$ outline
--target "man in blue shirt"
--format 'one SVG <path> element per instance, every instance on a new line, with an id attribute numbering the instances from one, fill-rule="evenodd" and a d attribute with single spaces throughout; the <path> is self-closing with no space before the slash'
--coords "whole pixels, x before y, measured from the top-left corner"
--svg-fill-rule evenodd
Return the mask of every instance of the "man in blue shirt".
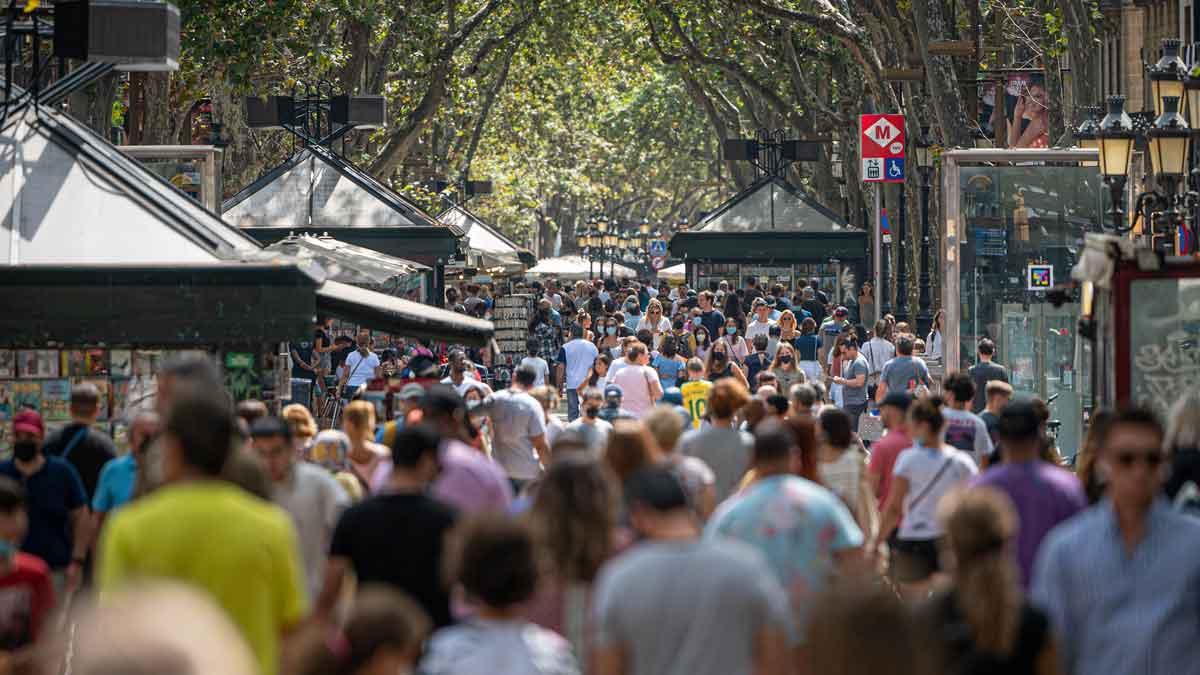
<path id="1" fill-rule="evenodd" d="M 0 474 L 14 479 L 24 487 L 29 524 L 22 550 L 42 559 L 50 568 L 57 590 L 71 591 L 78 587 L 90 540 L 86 496 L 81 478 L 73 466 L 61 458 L 45 455 L 42 451 L 45 429 L 41 416 L 36 411 L 24 410 L 13 418 L 13 458 L 0 463 Z"/>
<path id="2" fill-rule="evenodd" d="M 95 521 L 95 531 L 99 531 L 106 515 L 127 503 L 132 499 L 137 477 L 138 465 L 143 458 L 149 442 L 157 436 L 159 419 L 156 413 L 142 412 L 136 416 L 129 428 L 129 441 L 130 453 L 111 460 L 105 464 L 100 473 L 99 480 L 91 505 Z"/>
<path id="3" fill-rule="evenodd" d="M 1128 409 L 1117 414 L 1100 442 L 1098 464 L 1109 480 L 1105 500 L 1053 529 L 1042 544 L 1033 573 L 1032 602 L 1047 613 L 1058 637 L 1064 673 L 1075 675 L 1193 674 L 1200 672 L 1196 646 L 1200 631 L 1200 520 L 1173 510 L 1163 496 L 1164 466 L 1163 429 L 1151 412 Z"/>

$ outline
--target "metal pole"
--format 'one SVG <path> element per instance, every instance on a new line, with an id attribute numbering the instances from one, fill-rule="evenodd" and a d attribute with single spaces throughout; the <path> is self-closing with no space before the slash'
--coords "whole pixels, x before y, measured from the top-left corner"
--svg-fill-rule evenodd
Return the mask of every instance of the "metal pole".
<path id="1" fill-rule="evenodd" d="M 883 293 L 882 288 L 883 284 L 882 269 L 881 238 L 881 225 L 880 186 L 876 184 L 873 191 L 874 195 L 874 215 L 875 225 L 873 235 L 873 246 L 875 289 L 875 300 L 876 306 L 879 310 L 879 316 L 883 317 L 882 304 Z"/>
<path id="2" fill-rule="evenodd" d="M 896 307 L 894 313 L 898 322 L 909 322 L 909 307 L 907 251 L 907 226 L 906 183 L 900 183 L 898 236 L 895 243 L 897 253 L 896 270 Z"/>
<path id="3" fill-rule="evenodd" d="M 930 329 L 932 321 L 931 301 L 929 247 L 930 242 L 929 231 L 930 226 L 928 216 L 932 168 L 920 168 L 921 180 L 920 188 L 921 192 L 921 234 L 918 311 L 916 320 L 919 334 L 927 334 Z"/>

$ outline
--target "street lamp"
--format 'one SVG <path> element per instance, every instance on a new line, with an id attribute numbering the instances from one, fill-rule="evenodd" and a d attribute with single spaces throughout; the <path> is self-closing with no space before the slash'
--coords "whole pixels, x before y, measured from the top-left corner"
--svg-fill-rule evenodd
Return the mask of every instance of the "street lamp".
<path id="1" fill-rule="evenodd" d="M 1098 119 L 1100 108 L 1095 106 L 1086 106 L 1081 108 L 1084 114 L 1084 119 L 1075 132 L 1077 146 L 1083 149 L 1099 149 L 1098 135 L 1099 129 Z M 1093 167 L 1098 166 L 1098 162 L 1084 161 L 1079 165 Z"/>
<path id="2" fill-rule="evenodd" d="M 1148 75 L 1150 79 L 1156 118 L 1161 117 L 1164 112 L 1164 102 L 1167 97 L 1183 98 L 1185 89 L 1184 78 L 1187 72 L 1186 64 L 1179 55 L 1181 41 L 1177 39 L 1167 39 L 1162 41 L 1163 54 L 1159 61 L 1148 68 Z"/>
<path id="3" fill-rule="evenodd" d="M 1123 192 L 1128 175 L 1130 160 L 1135 138 L 1135 134 L 1131 118 L 1124 112 L 1125 96 L 1113 95 L 1108 98 L 1108 114 L 1101 120 L 1097 134 L 1100 171 L 1106 184 L 1110 188 L 1111 202 L 1110 215 L 1113 220 L 1113 227 L 1119 233 L 1127 233 L 1129 229 L 1124 225 Z"/>
<path id="4" fill-rule="evenodd" d="M 1180 98 L 1173 96 L 1166 96 L 1163 100 L 1163 111 L 1156 121 L 1154 126 L 1149 132 L 1149 150 L 1155 174 L 1173 186 L 1168 192 L 1174 194 L 1174 182 L 1182 178 L 1187 169 L 1188 153 L 1190 134 L 1187 123 L 1179 112 Z"/>
<path id="5" fill-rule="evenodd" d="M 920 206 L 922 233 L 920 253 L 919 289 L 917 324 L 918 334 L 926 335 L 931 327 L 932 319 L 930 269 L 930 241 L 929 204 L 933 166 L 933 149 L 929 137 L 929 125 L 921 125 L 915 153 L 920 180 L 921 202 Z"/>

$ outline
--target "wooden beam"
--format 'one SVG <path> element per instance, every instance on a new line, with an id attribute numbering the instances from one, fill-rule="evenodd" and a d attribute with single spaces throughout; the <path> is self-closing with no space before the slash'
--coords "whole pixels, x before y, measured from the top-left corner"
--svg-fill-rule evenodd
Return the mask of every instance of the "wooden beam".
<path id="1" fill-rule="evenodd" d="M 931 41 L 928 50 L 931 55 L 936 55 L 957 56 L 961 57 L 972 56 L 975 54 L 975 43 L 971 40 L 943 40 L 941 41 Z"/>
<path id="2" fill-rule="evenodd" d="M 925 76 L 923 68 L 884 68 L 884 79 L 887 81 L 920 81 L 924 80 Z"/>

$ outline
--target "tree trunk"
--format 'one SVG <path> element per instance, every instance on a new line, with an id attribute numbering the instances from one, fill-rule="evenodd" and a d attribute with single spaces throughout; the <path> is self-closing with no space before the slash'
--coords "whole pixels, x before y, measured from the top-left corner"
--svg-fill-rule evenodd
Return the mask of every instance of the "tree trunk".
<path id="1" fill-rule="evenodd" d="M 1076 111 L 1085 106 L 1099 105 L 1100 88 L 1099 59 L 1100 52 L 1096 47 L 1095 23 L 1091 15 L 1094 2 L 1089 0 L 1057 0 L 1063 16 L 1063 29 L 1067 38 L 1067 49 L 1070 59 L 1071 72 L 1070 77 L 1070 103 Z M 1068 114 L 1067 119 L 1073 121 L 1075 116 Z"/>
<path id="2" fill-rule="evenodd" d="M 930 55 L 929 44 L 952 34 L 940 0 L 913 0 L 912 4 L 920 49 L 924 58 L 926 79 L 929 96 L 929 103 L 935 123 L 931 125 L 944 146 L 969 146 L 971 141 L 970 130 L 973 126 L 968 119 L 958 78 L 952 57 Z"/>
<path id="3" fill-rule="evenodd" d="M 68 98 L 68 110 L 73 117 L 106 139 L 111 138 L 112 120 L 112 107 L 117 91 L 118 79 L 115 74 L 109 74 L 87 87 L 72 93 Z"/>
<path id="4" fill-rule="evenodd" d="M 141 143 L 147 145 L 161 145 L 170 144 L 172 137 L 170 106 L 170 74 L 165 72 L 147 72 L 142 80 L 144 115 L 142 119 Z"/>

